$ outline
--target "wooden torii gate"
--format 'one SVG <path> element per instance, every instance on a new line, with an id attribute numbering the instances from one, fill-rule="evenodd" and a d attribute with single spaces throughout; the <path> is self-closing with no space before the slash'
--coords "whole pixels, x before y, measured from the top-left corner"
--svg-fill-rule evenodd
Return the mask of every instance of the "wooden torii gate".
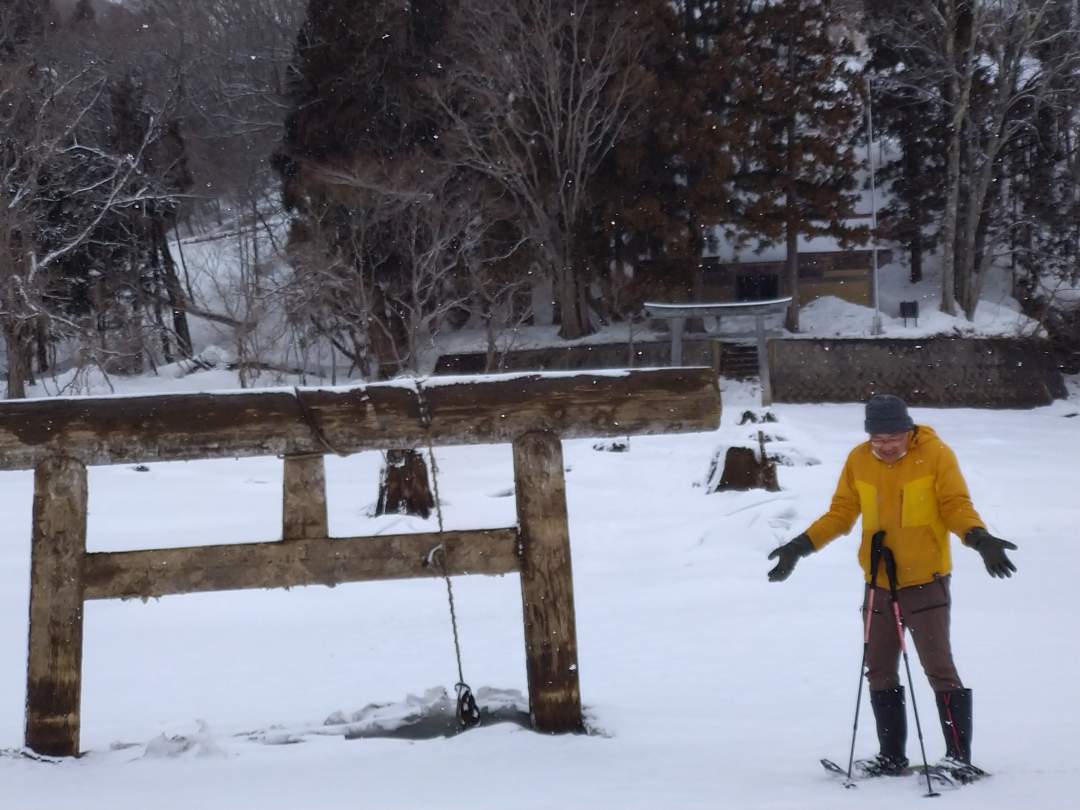
<path id="1" fill-rule="evenodd" d="M 446 575 L 520 573 L 530 713 L 533 727 L 546 732 L 572 731 L 582 727 L 569 536 L 561 439 L 712 430 L 720 423 L 720 400 L 716 377 L 707 367 L 606 372 L 525 374 L 399 382 L 344 388 L 274 389 L 229 393 L 7 401 L 0 404 L 0 470 L 34 469 L 29 645 L 27 672 L 25 746 L 41 754 L 72 757 L 79 753 L 84 601 L 251 588 L 274 588 L 442 575 L 426 564 L 433 549 L 441 544 Z M 88 465 L 275 455 L 284 458 L 283 529 L 281 541 L 115 552 L 86 552 Z M 512 444 L 518 524 L 508 528 L 346 538 L 328 536 L 323 456 L 387 448 L 507 442 Z"/>

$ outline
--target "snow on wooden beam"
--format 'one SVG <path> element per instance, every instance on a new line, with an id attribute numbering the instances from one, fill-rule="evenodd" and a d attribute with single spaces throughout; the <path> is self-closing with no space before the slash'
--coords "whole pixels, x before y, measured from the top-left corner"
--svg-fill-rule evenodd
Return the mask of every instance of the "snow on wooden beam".
<path id="1" fill-rule="evenodd" d="M 0 470 L 27 469 L 49 456 L 62 455 L 89 465 L 267 455 L 346 454 L 365 450 L 433 445 L 510 442 L 530 430 L 547 430 L 562 438 L 705 431 L 717 428 L 720 418 L 720 398 L 715 373 L 706 367 L 575 373 L 544 373 L 437 378 L 376 384 L 349 388 L 318 388 L 126 397 L 64 398 L 0 402 Z"/>

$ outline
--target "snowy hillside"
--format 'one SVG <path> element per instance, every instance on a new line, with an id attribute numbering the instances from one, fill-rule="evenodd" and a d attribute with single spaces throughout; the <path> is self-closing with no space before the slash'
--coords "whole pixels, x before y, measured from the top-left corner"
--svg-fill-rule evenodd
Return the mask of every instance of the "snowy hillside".
<path id="1" fill-rule="evenodd" d="M 724 423 L 715 434 L 634 438 L 628 453 L 597 452 L 587 439 L 565 443 L 583 701 L 592 735 L 547 737 L 504 723 L 436 740 L 344 739 L 346 731 L 380 716 L 390 724 L 456 681 L 445 588 L 436 580 L 167 597 L 153 602 L 90 602 L 86 612 L 82 743 L 86 756 L 56 764 L 0 756 L 3 807 L 18 810 L 190 810 L 194 808 L 663 808 L 902 808 L 921 800 L 915 779 L 889 780 L 846 791 L 816 764 L 821 755 L 846 761 L 861 646 L 860 583 L 853 536 L 804 561 L 784 585 L 766 582 L 767 552 L 801 530 L 826 507 L 845 452 L 862 438 L 859 405 L 775 406 L 777 449 L 801 465 L 778 469 L 782 491 L 706 494 L 701 485 L 714 451 L 755 437 L 756 425 L 737 426 L 738 416 L 758 401 L 751 386 L 724 383 Z M 1080 767 L 1080 717 L 1068 704 L 1080 663 L 1065 650 L 1076 633 L 1068 597 L 1077 564 L 1074 458 L 1080 455 L 1080 386 L 1071 379 L 1071 399 L 1031 411 L 913 410 L 916 421 L 933 425 L 957 451 L 978 507 L 994 533 L 1018 543 L 1016 578 L 991 580 L 974 552 L 955 546 L 954 641 L 960 674 L 975 691 L 975 757 L 994 777 L 939 799 L 952 808 L 1073 808 Z M 266 540 L 280 537 L 281 461 L 270 458 L 91 469 L 89 542 L 91 550 Z M 526 691 L 518 578 L 459 578 L 455 584 L 466 678 L 484 699 L 517 705 Z M 0 553 L 0 649 L 0 748 L 18 749 L 22 739 L 32 475 L 0 473 L 0 518 L 7 529 Z M 514 521 L 510 447 L 437 448 L 447 527 L 507 526 Z M 327 460 L 331 533 L 343 535 L 434 529 L 434 520 L 369 516 L 381 458 L 371 453 Z M 944 752 L 931 694 L 914 660 L 918 704 L 932 761 Z M 870 715 L 863 713 L 857 752 L 874 751 Z M 193 375 L 182 382 L 221 388 L 223 379 Z M 919 758 L 913 728 L 908 755 Z"/>

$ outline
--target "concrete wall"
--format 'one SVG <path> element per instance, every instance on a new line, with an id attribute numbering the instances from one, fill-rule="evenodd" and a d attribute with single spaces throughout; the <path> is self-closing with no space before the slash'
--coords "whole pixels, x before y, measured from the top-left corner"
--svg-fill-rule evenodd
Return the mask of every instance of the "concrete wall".
<path id="1" fill-rule="evenodd" d="M 1067 395 L 1047 342 L 943 337 L 920 340 L 856 339 L 769 339 L 773 397 L 778 402 L 864 401 L 875 392 L 899 394 L 912 404 L 978 407 L 1035 407 Z M 670 341 L 635 342 L 633 350 L 625 343 L 579 345 L 512 351 L 506 359 L 503 371 L 538 370 L 577 370 L 634 367 L 664 367 L 670 364 Z M 471 374 L 484 372 L 484 353 L 464 353 L 441 356 L 435 374 Z M 720 373 L 727 377 L 740 377 L 755 373 L 753 351 L 749 345 L 739 353 L 725 345 L 720 358 Z M 715 339 L 687 337 L 682 344 L 685 365 L 713 366 Z"/>
<path id="2" fill-rule="evenodd" d="M 893 393 L 917 405 L 984 407 L 1036 407 L 1067 395 L 1048 342 L 1032 340 L 945 338 L 919 340 L 857 339 L 777 339 L 768 341 L 773 397 L 778 402 L 864 401 L 874 393 Z"/>

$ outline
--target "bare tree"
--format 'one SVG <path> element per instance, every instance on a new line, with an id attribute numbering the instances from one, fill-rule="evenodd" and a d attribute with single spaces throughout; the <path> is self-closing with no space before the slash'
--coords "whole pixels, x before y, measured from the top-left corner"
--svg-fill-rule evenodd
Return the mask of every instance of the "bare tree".
<path id="1" fill-rule="evenodd" d="M 918 51 L 926 70 L 911 73 L 912 88 L 936 102 L 946 121 L 945 207 L 942 222 L 942 311 L 956 315 L 957 305 L 969 319 L 974 316 L 986 271 L 993 255 L 994 224 L 999 214 L 1003 151 L 1032 123 L 1027 113 L 1038 105 L 1051 103 L 1058 73 L 1075 69 L 1077 55 L 1068 49 L 1056 63 L 1034 60 L 1035 53 L 1069 32 L 1046 24 L 1048 15 L 1059 0 L 921 0 L 916 13 L 894 16 L 884 22 L 881 31 L 902 49 Z"/>
<path id="2" fill-rule="evenodd" d="M 175 245 L 180 246 L 179 219 L 191 225 L 193 212 L 216 218 L 221 229 L 229 229 L 230 240 L 221 243 L 234 261 L 213 263 L 199 273 L 198 284 L 181 289 L 164 232 L 159 234 L 159 254 L 166 273 L 169 304 L 227 328 L 242 386 L 251 383 L 262 371 L 283 365 L 269 350 L 285 326 L 272 318 L 281 288 L 274 269 L 285 254 L 274 229 L 282 213 L 276 180 L 270 167 L 270 157 L 282 138 L 286 112 L 286 83 L 296 33 L 306 0 L 133 0 L 126 11 L 113 11 L 114 27 L 125 32 L 134 25 L 139 29 L 137 61 L 152 79 L 155 91 L 175 96 L 177 116 L 182 120 L 189 167 L 195 188 L 175 221 Z"/>
<path id="3" fill-rule="evenodd" d="M 486 345 L 484 371 L 489 372 L 502 370 L 505 362 L 520 336 L 520 329 L 532 320 L 534 314 L 531 302 L 531 271 L 522 272 L 518 269 L 523 261 L 531 266 L 531 252 L 523 250 L 519 242 L 505 246 L 506 254 L 488 261 L 469 261 L 466 268 L 473 306 L 483 325 Z"/>
<path id="4" fill-rule="evenodd" d="M 522 238 L 500 238 L 496 233 L 508 214 L 484 188 L 483 178 L 472 177 L 449 163 L 414 154 L 410 160 L 356 159 L 345 168 L 305 162 L 303 171 L 322 188 L 348 204 L 330 208 L 316 226 L 320 231 L 293 241 L 296 276 L 292 284 L 291 308 L 296 317 L 310 322 L 369 375 L 378 377 L 380 365 L 421 373 L 430 371 L 435 337 L 455 310 L 468 310 L 478 298 L 497 303 L 512 288 L 494 269 L 521 248 Z"/>
<path id="5" fill-rule="evenodd" d="M 43 41 L 37 39 L 0 65 L 0 215 L 0 317 L 7 354 L 7 397 L 22 397 L 30 377 L 32 344 L 48 323 L 58 324 L 68 335 L 83 328 L 59 308 L 46 306 L 47 296 L 64 298 L 63 285 L 54 272 L 63 260 L 93 239 L 99 227 L 108 218 L 159 199 L 162 191 L 142 170 L 143 155 L 159 133 L 157 120 L 150 120 L 139 141 L 120 154 L 99 137 L 104 129 L 100 118 L 109 78 L 101 65 L 71 66 L 58 59 L 49 59 Z"/>
<path id="6" fill-rule="evenodd" d="M 1056 47 L 1063 40 L 1074 42 L 1077 31 L 1047 25 L 1048 16 L 1060 0 L 1041 0 L 1037 2 L 1000 2 L 992 24 L 986 27 L 984 37 L 991 68 L 989 90 L 980 118 L 968 122 L 970 164 L 972 171 L 968 201 L 959 250 L 963 263 L 957 286 L 960 305 L 968 319 L 973 318 L 990 261 L 996 250 L 980 238 L 996 221 L 1002 199 L 999 189 L 1003 186 L 1002 158 L 1007 148 L 1035 124 L 1034 113 L 1041 106 L 1057 107 L 1072 87 L 1061 82 L 1063 76 L 1074 74 L 1080 66 L 1080 55 L 1072 48 Z M 1055 56 L 1035 61 L 1035 55 L 1049 52 Z"/>
<path id="7" fill-rule="evenodd" d="M 584 265 L 578 237 L 588 202 L 589 181 L 620 137 L 639 103 L 644 76 L 637 59 L 646 41 L 639 20 L 594 0 L 462 0 L 451 41 L 452 62 L 444 79 L 431 83 L 432 93 L 450 123 L 445 136 L 447 151 L 471 169 L 494 180 L 511 195 L 522 211 L 525 231 L 553 275 L 561 319 L 561 337 L 579 338 L 591 331 L 586 296 L 590 273 Z"/>

